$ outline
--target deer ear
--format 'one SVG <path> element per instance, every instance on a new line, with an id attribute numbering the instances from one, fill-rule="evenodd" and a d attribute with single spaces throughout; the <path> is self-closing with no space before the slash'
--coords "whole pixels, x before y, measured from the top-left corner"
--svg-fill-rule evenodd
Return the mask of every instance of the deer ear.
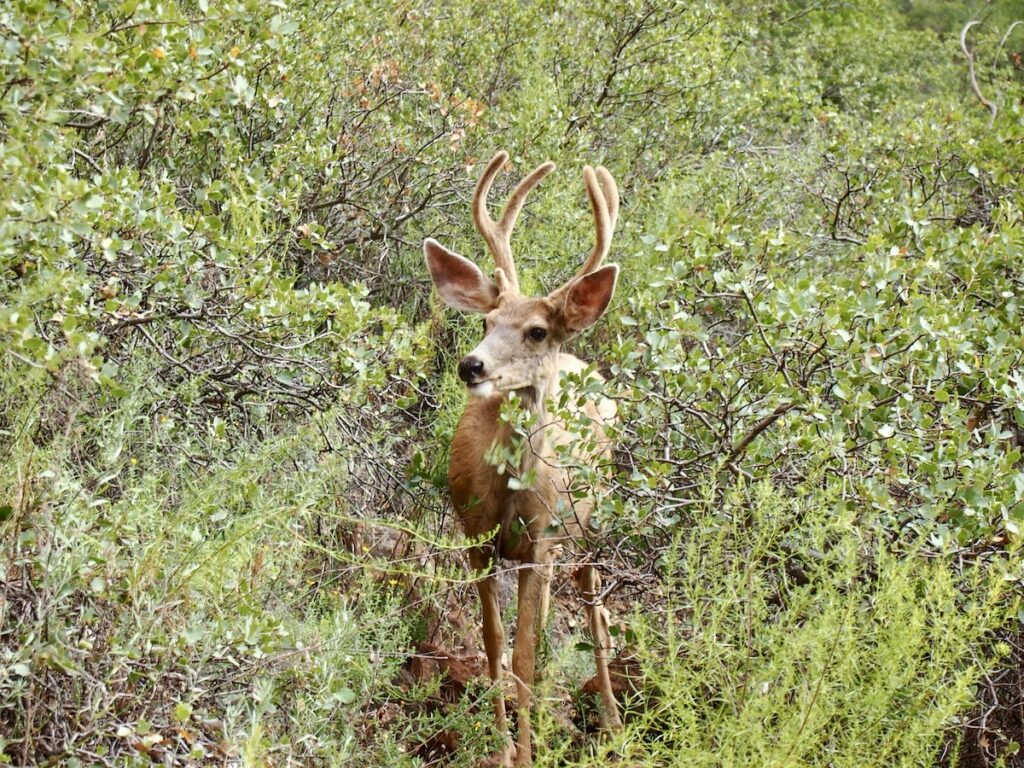
<path id="1" fill-rule="evenodd" d="M 446 303 L 453 308 L 470 312 L 486 313 L 497 307 L 499 291 L 497 285 L 485 276 L 473 262 L 447 249 L 434 239 L 429 238 L 424 241 L 424 250 L 426 262 L 432 280 L 438 292 Z"/>
<path id="2" fill-rule="evenodd" d="M 565 297 L 562 313 L 566 327 L 573 332 L 580 331 L 594 324 L 605 311 L 615 290 L 619 268 L 612 263 L 580 277 L 565 287 Z"/>

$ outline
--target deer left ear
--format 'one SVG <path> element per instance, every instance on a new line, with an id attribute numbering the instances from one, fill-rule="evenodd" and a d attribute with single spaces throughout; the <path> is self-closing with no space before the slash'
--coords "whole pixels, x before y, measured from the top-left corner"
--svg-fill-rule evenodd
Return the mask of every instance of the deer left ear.
<path id="1" fill-rule="evenodd" d="M 612 263 L 576 279 L 565 288 L 565 298 L 562 310 L 563 319 L 568 329 L 573 332 L 581 331 L 595 323 L 605 311 L 613 295 L 616 286 L 619 268 Z"/>

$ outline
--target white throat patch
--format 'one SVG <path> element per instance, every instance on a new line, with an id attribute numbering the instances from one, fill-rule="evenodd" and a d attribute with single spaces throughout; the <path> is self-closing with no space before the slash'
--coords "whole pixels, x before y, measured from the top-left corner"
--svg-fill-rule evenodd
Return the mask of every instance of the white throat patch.
<path id="1" fill-rule="evenodd" d="M 485 381 L 473 386 L 467 387 L 470 397 L 487 398 L 489 397 L 494 393 L 495 389 L 493 382 L 489 381 Z"/>

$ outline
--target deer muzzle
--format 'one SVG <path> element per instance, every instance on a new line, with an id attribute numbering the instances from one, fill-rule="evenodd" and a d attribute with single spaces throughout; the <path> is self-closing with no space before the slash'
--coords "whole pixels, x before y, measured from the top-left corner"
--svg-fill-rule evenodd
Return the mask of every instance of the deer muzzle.
<path id="1" fill-rule="evenodd" d="M 484 371 L 485 365 L 483 361 L 472 355 L 463 358 L 458 367 L 458 375 L 461 380 L 469 386 L 473 386 L 481 381 L 485 378 Z"/>

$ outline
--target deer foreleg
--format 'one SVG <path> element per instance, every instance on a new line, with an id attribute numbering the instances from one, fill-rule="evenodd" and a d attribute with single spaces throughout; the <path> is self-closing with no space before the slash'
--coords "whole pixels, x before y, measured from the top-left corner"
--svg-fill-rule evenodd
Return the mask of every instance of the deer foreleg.
<path id="1" fill-rule="evenodd" d="M 617 704 L 612 688 L 609 671 L 608 655 L 611 647 L 608 614 L 600 598 L 601 579 L 597 571 L 593 566 L 587 565 L 582 567 L 575 577 L 583 599 L 593 643 L 596 670 L 602 702 L 600 719 L 602 728 L 609 730 L 616 730 L 622 727 Z"/>
<path id="2" fill-rule="evenodd" d="M 493 703 L 496 727 L 506 744 L 493 758 L 500 766 L 511 766 L 515 748 L 509 735 L 505 703 L 505 695 L 502 683 L 502 657 L 505 646 L 505 637 L 498 597 L 497 579 L 490 571 L 492 563 L 489 558 L 471 552 L 470 561 L 475 571 L 487 573 L 476 583 L 481 605 L 484 644 L 488 662 L 488 672 L 495 689 Z"/>
<path id="3" fill-rule="evenodd" d="M 512 669 L 516 679 L 518 730 L 516 766 L 532 766 L 531 728 L 530 713 L 532 701 L 532 687 L 535 679 L 536 657 L 543 616 L 549 601 L 551 565 L 545 556 L 540 563 L 525 564 L 519 575 L 517 627 L 512 662 Z"/>

